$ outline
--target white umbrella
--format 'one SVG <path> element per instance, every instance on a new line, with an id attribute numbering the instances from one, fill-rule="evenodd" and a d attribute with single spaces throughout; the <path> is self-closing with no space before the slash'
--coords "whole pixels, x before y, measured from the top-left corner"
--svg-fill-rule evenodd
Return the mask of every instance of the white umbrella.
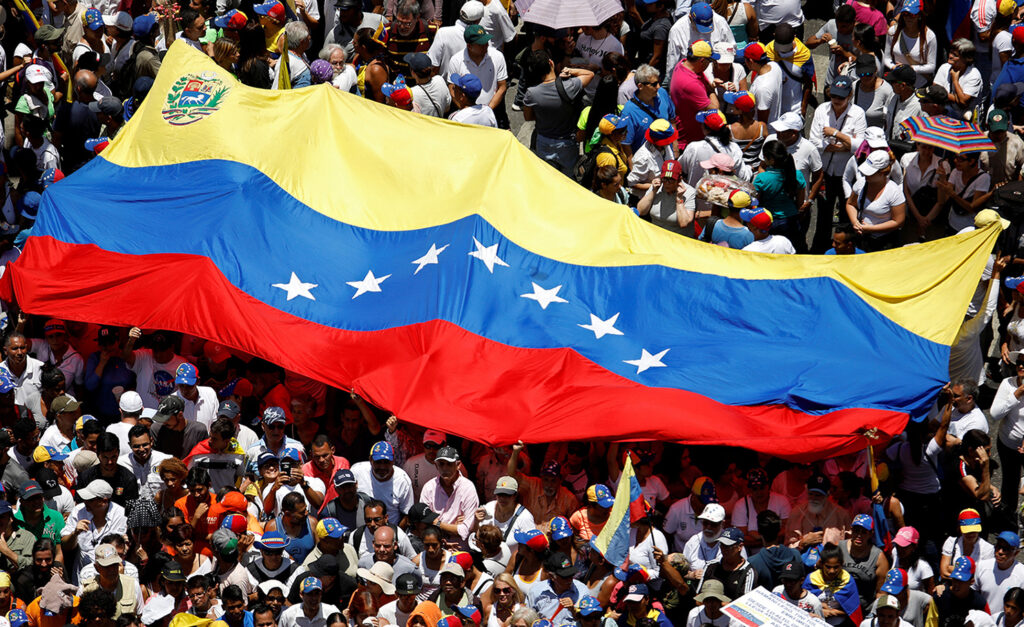
<path id="1" fill-rule="evenodd" d="M 597 26 L 610 17 L 624 10 L 619 0 L 516 0 L 516 6 L 524 21 L 547 26 L 554 29 L 569 28 L 584 26 Z"/>

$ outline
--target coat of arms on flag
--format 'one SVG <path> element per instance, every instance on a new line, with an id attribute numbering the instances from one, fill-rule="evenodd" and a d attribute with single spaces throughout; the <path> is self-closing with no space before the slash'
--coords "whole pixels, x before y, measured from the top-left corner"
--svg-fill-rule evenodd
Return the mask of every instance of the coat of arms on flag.
<path id="1" fill-rule="evenodd" d="M 201 75 L 188 74 L 181 77 L 173 84 L 168 94 L 162 113 L 164 119 L 173 125 L 183 125 L 190 124 L 211 114 L 219 109 L 221 102 L 230 88 L 212 73 L 205 73 Z"/>

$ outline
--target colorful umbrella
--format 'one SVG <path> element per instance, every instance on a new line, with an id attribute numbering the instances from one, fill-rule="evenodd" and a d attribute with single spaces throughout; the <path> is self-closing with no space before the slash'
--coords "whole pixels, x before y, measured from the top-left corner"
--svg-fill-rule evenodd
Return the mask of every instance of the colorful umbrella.
<path id="1" fill-rule="evenodd" d="M 973 124 L 947 116 L 913 116 L 901 122 L 900 126 L 910 132 L 910 137 L 912 141 L 930 145 L 958 154 L 996 150 L 995 146 L 985 133 Z"/>
<path id="2" fill-rule="evenodd" d="M 524 21 L 547 26 L 554 29 L 569 28 L 584 26 L 597 26 L 615 14 L 623 11 L 622 3 L 618 0 L 516 0 L 516 6 Z"/>

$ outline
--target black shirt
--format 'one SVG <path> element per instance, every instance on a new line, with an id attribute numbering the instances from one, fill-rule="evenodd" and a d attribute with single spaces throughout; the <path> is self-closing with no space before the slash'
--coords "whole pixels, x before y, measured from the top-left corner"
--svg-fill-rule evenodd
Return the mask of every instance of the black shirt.
<path id="1" fill-rule="evenodd" d="M 96 479 L 101 479 L 110 484 L 113 489 L 112 501 L 128 510 L 128 503 L 137 499 L 139 495 L 139 488 L 137 479 L 131 471 L 118 464 L 113 477 L 106 477 L 101 474 L 101 469 L 100 465 L 95 465 L 80 473 L 78 480 L 78 489 L 80 490 Z"/>
<path id="2" fill-rule="evenodd" d="M 64 102 L 59 105 L 55 113 L 54 132 L 60 135 L 60 151 L 62 158 L 62 170 L 68 175 L 82 166 L 93 156 L 92 152 L 85 149 L 84 144 L 86 140 L 99 136 L 100 124 L 96 116 L 87 105 L 77 101 L 69 103 Z"/>

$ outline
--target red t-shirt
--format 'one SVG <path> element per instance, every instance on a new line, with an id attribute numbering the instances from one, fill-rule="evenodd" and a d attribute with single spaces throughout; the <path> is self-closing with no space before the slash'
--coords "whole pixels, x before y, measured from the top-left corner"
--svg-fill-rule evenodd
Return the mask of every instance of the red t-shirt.
<path id="1" fill-rule="evenodd" d="M 351 468 L 347 458 L 335 455 L 333 458 L 334 464 L 332 470 L 326 474 L 322 473 L 312 460 L 305 463 L 302 467 L 304 476 L 317 478 L 323 482 L 326 487 L 327 491 L 324 498 L 323 505 L 325 505 L 333 499 L 337 497 L 337 493 L 333 483 L 334 476 L 339 470 Z"/>
<path id="2" fill-rule="evenodd" d="M 680 152 L 688 143 L 704 139 L 703 127 L 696 119 L 696 113 L 708 108 L 710 104 L 709 92 L 710 86 L 705 76 L 697 74 L 686 66 L 683 60 L 676 67 L 671 80 L 669 93 L 676 110 L 677 116 L 675 123 L 679 133 L 679 140 Z"/>

